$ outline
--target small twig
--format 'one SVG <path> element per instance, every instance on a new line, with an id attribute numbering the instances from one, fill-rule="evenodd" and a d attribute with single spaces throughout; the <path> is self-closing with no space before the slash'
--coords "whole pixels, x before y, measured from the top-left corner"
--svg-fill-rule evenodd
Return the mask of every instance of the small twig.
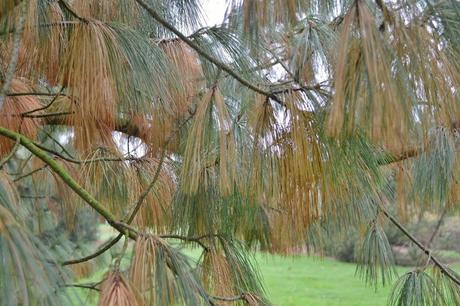
<path id="1" fill-rule="evenodd" d="M 438 221 L 433 232 L 432 233 L 430 238 L 427 243 L 427 248 L 430 248 L 435 238 L 438 233 L 443 222 L 448 209 L 447 204 L 446 204 Z"/>
<path id="2" fill-rule="evenodd" d="M 48 166 L 46 163 L 44 166 L 37 168 L 29 172 L 14 179 L 13 182 L 17 182 L 36 173 L 48 167 Z"/>
<path id="3" fill-rule="evenodd" d="M 381 156 L 381 157 L 377 159 L 377 163 L 379 166 L 383 166 L 403 161 L 407 159 L 413 158 L 418 156 L 422 154 L 424 152 L 424 148 L 425 147 L 422 146 L 418 147 L 414 147 L 407 149 L 404 151 L 397 154 L 385 154 Z M 452 133 L 457 132 L 460 130 L 460 123 L 456 121 L 452 121 L 448 126 L 448 127 Z"/>
<path id="4" fill-rule="evenodd" d="M 420 154 L 422 150 L 421 149 L 417 147 L 418 148 L 412 148 L 395 155 L 390 154 L 382 157 L 383 158 L 377 159 L 377 164 L 381 166 L 399 162 L 407 159 L 415 157 Z"/>
<path id="5" fill-rule="evenodd" d="M 52 106 L 59 97 L 61 96 L 64 89 L 64 87 L 61 87 L 61 90 L 56 94 L 42 94 L 45 95 L 52 95 L 53 97 L 53 99 L 46 105 L 42 107 L 25 112 L 21 113 L 22 116 L 31 114 L 32 113 L 45 110 Z M 35 93 L 34 95 L 39 95 L 39 93 Z"/>
<path id="6" fill-rule="evenodd" d="M 50 198 L 50 196 L 40 195 L 22 195 L 21 193 L 20 197 L 22 198 L 29 199 L 43 199 Z"/>
<path id="7" fill-rule="evenodd" d="M 133 156 L 120 158 L 114 157 L 103 157 L 91 159 L 83 160 L 79 160 L 72 158 L 67 157 L 62 154 L 51 149 L 43 145 L 38 143 L 33 144 L 42 150 L 55 156 L 63 160 L 67 161 L 71 163 L 80 164 L 84 164 L 98 162 L 114 162 L 135 161 L 140 161 L 144 160 L 143 158 L 131 157 Z"/>
<path id="8" fill-rule="evenodd" d="M 64 0 L 58 0 L 58 1 L 65 9 L 66 10 L 73 16 L 79 20 L 83 22 L 88 22 L 87 19 L 84 18 L 78 15 L 72 7 Z"/>
<path id="9" fill-rule="evenodd" d="M 69 158 L 74 159 L 75 159 L 62 144 L 49 133 L 44 129 L 42 129 L 41 132 L 42 132 L 49 138 L 58 146 L 60 147 L 61 151 L 69 156 Z"/>
<path id="10" fill-rule="evenodd" d="M 166 234 L 162 235 L 159 235 L 160 238 L 171 239 L 177 239 L 185 241 L 194 242 L 198 244 L 207 252 L 209 251 L 209 247 L 208 247 L 200 240 L 204 238 L 205 237 L 190 237 L 177 235 L 171 234 Z"/>
<path id="11" fill-rule="evenodd" d="M 134 219 L 136 215 L 140 209 L 145 199 L 148 195 L 154 186 L 159 177 L 166 155 L 166 150 L 168 145 L 173 138 L 176 133 L 181 130 L 181 128 L 196 114 L 193 112 L 180 125 L 175 131 L 171 133 L 164 143 L 162 147 L 163 147 L 159 162 L 153 178 L 151 182 L 140 196 L 135 204 L 133 209 L 130 215 L 127 220 L 127 223 L 130 224 Z"/>
<path id="12" fill-rule="evenodd" d="M 163 148 L 159 162 L 153 178 L 151 182 L 140 196 L 134 206 L 134 207 L 127 220 L 127 223 L 130 224 L 134 219 L 136 215 L 140 209 L 144 201 L 154 186 L 159 177 L 165 158 L 166 154 L 166 149 L 167 143 Z"/>
<path id="13" fill-rule="evenodd" d="M 78 288 L 94 290 L 99 292 L 100 290 L 100 289 L 96 287 L 101 283 L 95 283 L 93 284 L 66 284 L 63 286 L 68 287 L 74 287 Z"/>
<path id="14" fill-rule="evenodd" d="M 429 250 L 429 254 L 428 254 L 426 262 L 424 266 L 424 270 L 425 269 L 428 267 L 432 257 L 432 250 Z"/>
<path id="15" fill-rule="evenodd" d="M 56 95 L 57 94 L 46 92 L 11 92 L 6 94 L 6 96 L 10 97 L 25 96 L 38 96 L 51 97 L 55 97 Z"/>
<path id="16" fill-rule="evenodd" d="M 123 236 L 121 233 L 113 239 L 108 242 L 100 249 L 94 253 L 90 255 L 77 259 L 69 260 L 62 262 L 63 266 L 76 264 L 88 261 L 99 256 L 104 253 L 115 245 Z"/>
<path id="17" fill-rule="evenodd" d="M 114 264 L 115 270 L 119 270 L 121 262 L 122 259 L 126 252 L 128 245 L 129 237 L 128 232 L 125 236 L 125 239 L 121 253 L 120 253 L 115 262 L 115 266 Z"/>
<path id="18" fill-rule="evenodd" d="M 245 294 L 243 292 L 241 295 L 235 296 L 226 297 L 218 296 L 214 296 L 210 295 L 209 297 L 216 300 L 231 302 L 236 301 L 242 300 L 246 300 Z"/>
<path id="19" fill-rule="evenodd" d="M 76 112 L 70 111 L 64 111 L 62 112 L 47 113 L 39 114 L 35 114 L 37 115 L 31 114 L 21 114 L 22 117 L 29 118 L 44 118 L 62 116 L 66 116 L 74 114 Z"/>

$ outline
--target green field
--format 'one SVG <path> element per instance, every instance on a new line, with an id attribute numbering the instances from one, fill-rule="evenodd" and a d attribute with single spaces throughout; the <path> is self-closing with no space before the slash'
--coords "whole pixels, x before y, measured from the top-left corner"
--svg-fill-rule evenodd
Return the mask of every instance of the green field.
<path id="1" fill-rule="evenodd" d="M 327 258 L 322 259 L 315 257 L 300 256 L 292 257 L 284 257 L 269 255 L 258 255 L 257 259 L 264 281 L 266 291 L 270 300 L 274 305 L 283 306 L 306 306 L 310 305 L 315 306 L 384 306 L 391 287 L 380 288 L 376 291 L 367 285 L 355 275 L 355 265 L 341 262 Z M 77 289 L 81 298 L 85 301 L 85 305 L 94 305 L 95 299 L 91 303 L 86 297 L 87 289 Z M 103 270 L 95 276 L 98 280 L 103 276 Z M 398 269 L 400 274 L 409 269 Z M 84 279 L 83 283 L 89 281 Z"/>
<path id="2" fill-rule="evenodd" d="M 267 255 L 258 255 L 257 258 L 269 299 L 274 305 L 281 306 L 384 306 L 391 288 L 387 286 L 376 291 L 371 287 L 366 285 L 355 273 L 356 265 L 340 262 L 333 259 L 302 256 L 286 257 Z M 83 301 L 87 301 L 85 305 L 95 305 L 85 298 L 87 290 L 83 289 L 78 290 Z M 399 276 L 411 268 L 398 268 Z M 98 273 L 98 279 L 104 274 Z"/>
<path id="3" fill-rule="evenodd" d="M 269 300 L 276 306 L 384 306 L 391 291 L 391 284 L 383 288 L 380 286 L 377 291 L 372 287 L 365 284 L 359 277 L 355 275 L 356 264 L 345 263 L 329 258 L 322 258 L 310 256 L 296 256 L 284 257 L 271 255 L 257 254 L 256 259 L 262 275 Z M 193 258 L 198 258 L 199 250 L 194 249 L 184 251 Z M 96 281 L 103 277 L 104 271 L 99 271 L 90 281 Z M 397 267 L 398 275 L 408 272 L 410 268 Z M 113 231 L 103 232 L 104 240 L 109 238 Z M 86 295 L 84 290 L 79 292 L 80 297 Z M 129 265 L 129 259 L 125 259 L 125 265 Z M 455 270 L 460 271 L 460 266 L 456 265 Z M 94 305 L 88 302 L 84 305 Z M 83 284 L 89 280 L 82 280 Z"/>
<path id="4" fill-rule="evenodd" d="M 285 306 L 301 305 L 324 306 L 374 306 L 385 305 L 386 300 L 390 291 L 390 287 L 380 288 L 376 292 L 373 288 L 368 286 L 360 279 L 355 274 L 355 265 L 341 262 L 331 259 L 321 259 L 313 257 L 300 256 L 296 257 L 283 257 L 271 256 L 258 256 L 258 260 L 261 271 L 264 278 L 267 292 L 270 299 L 274 305 Z M 399 269 L 398 272 L 404 273 L 405 269 Z"/>

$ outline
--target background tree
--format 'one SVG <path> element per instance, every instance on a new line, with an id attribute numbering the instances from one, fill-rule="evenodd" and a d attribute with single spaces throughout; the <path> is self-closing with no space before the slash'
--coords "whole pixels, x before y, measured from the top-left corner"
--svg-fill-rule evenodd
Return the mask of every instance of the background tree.
<path id="1" fill-rule="evenodd" d="M 66 289 L 83 273 L 92 273 L 90 263 L 122 241 L 106 275 L 98 283 L 78 286 L 99 291 L 99 305 L 226 304 L 230 303 L 267 304 L 260 278 L 250 254 L 255 250 L 286 254 L 306 244 L 320 252 L 323 241 L 334 239 L 351 228 L 360 228 L 358 270 L 365 280 L 376 286 L 390 282 L 394 276 L 392 252 L 381 226 L 392 223 L 426 254 L 426 261 L 398 279 L 388 303 L 392 305 L 460 305 L 460 277 L 439 260 L 400 223 L 421 211 L 452 211 L 458 208 L 457 134 L 459 110 L 460 5 L 457 1 L 307 0 L 230 0 L 224 24 L 205 28 L 198 0 L 21 0 L 2 0 L 0 7 L 0 80 L 0 250 L 1 254 L 0 299 L 2 305 L 71 305 L 75 300 Z M 79 241 L 95 236 L 95 222 L 110 224 L 120 234 L 97 249 L 76 251 Z M 181 252 L 183 246 L 197 248 L 203 253 L 196 263 Z"/>

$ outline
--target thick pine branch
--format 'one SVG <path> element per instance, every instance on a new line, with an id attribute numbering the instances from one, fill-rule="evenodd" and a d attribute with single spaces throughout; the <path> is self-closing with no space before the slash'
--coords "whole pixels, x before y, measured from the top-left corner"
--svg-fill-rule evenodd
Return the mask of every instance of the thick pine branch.
<path id="1" fill-rule="evenodd" d="M 0 127 L 0 134 L 12 140 L 15 140 L 19 139 L 20 144 L 30 151 L 34 155 L 40 159 L 52 169 L 64 182 L 68 186 L 89 205 L 95 210 L 113 227 L 121 233 L 125 234 L 127 232 L 127 228 L 121 223 L 117 221 L 115 216 L 109 211 L 96 199 L 73 179 L 67 171 L 52 157 L 38 147 L 28 138 L 23 135 L 2 127 Z M 137 237 L 136 233 L 128 231 L 131 238 L 136 239 Z"/>

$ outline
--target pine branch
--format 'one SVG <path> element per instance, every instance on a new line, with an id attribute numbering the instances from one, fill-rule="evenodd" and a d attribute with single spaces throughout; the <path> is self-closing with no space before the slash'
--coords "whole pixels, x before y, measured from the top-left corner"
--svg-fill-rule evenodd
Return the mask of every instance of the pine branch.
<path id="1" fill-rule="evenodd" d="M 63 160 L 76 164 L 85 164 L 99 162 L 114 162 L 135 161 L 140 161 L 144 160 L 143 158 L 139 158 L 131 156 L 127 157 L 103 157 L 84 160 L 80 160 L 69 157 L 64 156 L 64 155 L 49 148 L 41 144 L 37 143 L 33 143 L 34 145 L 40 149 L 53 155 Z"/>
<path id="2" fill-rule="evenodd" d="M 386 217 L 408 238 L 421 250 L 428 256 L 429 256 L 428 260 L 430 261 L 440 269 L 442 273 L 450 279 L 456 284 L 460 286 L 460 280 L 456 278 L 456 276 L 451 273 L 435 256 L 433 256 L 431 251 L 426 247 L 418 240 L 393 216 L 385 209 L 382 204 L 379 204 L 379 208 Z"/>
<path id="3" fill-rule="evenodd" d="M 0 134 L 7 138 L 19 140 L 20 144 L 30 151 L 34 155 L 40 159 L 56 173 L 64 182 L 68 186 L 89 205 L 95 210 L 114 228 L 121 233 L 132 239 L 137 240 L 139 233 L 127 224 L 116 220 L 115 216 L 109 211 L 96 199 L 75 181 L 64 168 L 45 152 L 39 148 L 29 139 L 23 135 L 12 131 L 2 127 L 0 127 Z M 196 238 L 184 237 L 180 237 L 188 240 L 192 239 L 198 241 L 205 236 Z M 176 273 L 174 267 L 170 266 L 173 272 Z M 171 238 L 178 238 L 179 236 L 174 237 L 170 235 L 167 235 Z M 206 299 L 210 299 L 209 295 L 205 294 Z M 156 172 L 159 173 L 160 166 Z M 113 243 L 109 243 L 110 246 Z"/>
<path id="4" fill-rule="evenodd" d="M 243 85 L 257 93 L 261 94 L 281 104 L 285 104 L 271 92 L 261 88 L 253 84 L 240 75 L 227 65 L 209 54 L 193 41 L 182 33 L 166 20 L 162 17 L 143 0 L 135 0 L 139 5 L 145 9 L 150 16 L 158 22 L 164 27 L 173 33 L 181 40 L 193 49 L 200 55 L 230 75 Z"/>
<path id="5" fill-rule="evenodd" d="M 64 182 L 67 185 L 81 198 L 97 212 L 113 227 L 121 233 L 125 234 L 127 230 L 123 224 L 117 221 L 115 216 L 87 191 L 74 180 L 64 168 L 57 161 L 35 145 L 31 140 L 23 135 L 0 126 L 0 135 L 2 135 L 13 140 L 19 139 L 21 144 L 33 154 L 40 159 L 50 167 Z M 137 234 L 129 231 L 128 236 L 133 239 L 137 239 Z"/>

